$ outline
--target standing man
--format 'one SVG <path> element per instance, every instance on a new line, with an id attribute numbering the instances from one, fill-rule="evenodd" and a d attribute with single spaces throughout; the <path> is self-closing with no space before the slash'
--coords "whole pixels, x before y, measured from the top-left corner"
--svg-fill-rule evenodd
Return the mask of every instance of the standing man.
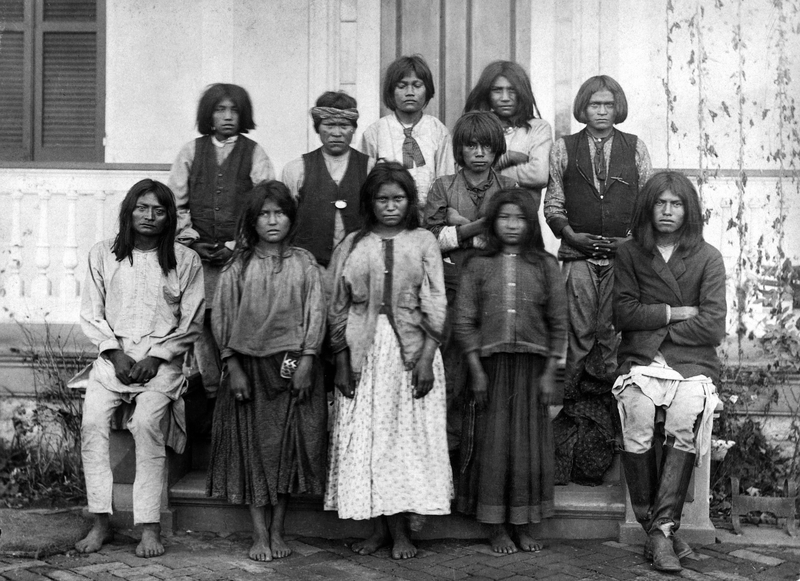
<path id="1" fill-rule="evenodd" d="M 565 376 L 565 384 L 568 390 L 577 388 L 587 364 L 587 357 L 593 348 L 597 349 L 599 365 L 588 372 L 601 381 L 612 381 L 616 368 L 617 335 L 612 320 L 613 263 L 617 248 L 630 237 L 630 222 L 637 194 L 652 172 L 650 158 L 645 144 L 636 136 L 619 131 L 614 125 L 624 122 L 628 112 L 627 101 L 621 86 L 611 77 L 600 75 L 589 79 L 578 89 L 573 108 L 574 117 L 587 126 L 578 133 L 561 138 L 555 144 L 550 155 L 550 176 L 544 203 L 544 213 L 548 224 L 561 243 L 558 256 L 563 264 L 568 299 L 569 335 Z"/>
<path id="2" fill-rule="evenodd" d="M 187 386 L 181 367 L 183 356 L 202 331 L 204 308 L 203 272 L 200 259 L 195 252 L 175 242 L 177 212 L 172 192 L 162 183 L 147 179 L 134 184 L 121 204 L 119 218 L 120 229 L 115 239 L 99 242 L 90 250 L 88 271 L 81 304 L 81 327 L 100 353 L 91 370 L 84 404 L 82 430 L 82 456 L 86 481 L 89 512 L 94 513 L 94 526 L 87 536 L 75 545 L 79 552 L 94 552 L 113 537 L 110 522 L 113 480 L 109 452 L 110 420 L 115 409 L 123 402 L 136 402 L 135 410 L 127 425 L 135 441 L 136 473 L 133 488 L 134 523 L 143 525 L 142 538 L 135 551 L 139 557 L 155 557 L 165 552 L 160 537 L 161 492 L 165 476 L 165 441 L 162 424 L 171 403 L 179 399 Z"/>
<path id="3" fill-rule="evenodd" d="M 720 362 L 715 350 L 725 336 L 726 303 L 724 262 L 719 251 L 704 241 L 702 210 L 697 192 L 689 180 L 678 172 L 661 172 L 650 178 L 637 200 L 633 222 L 633 240 L 622 245 L 617 252 L 613 303 L 617 326 L 622 335 L 619 351 L 619 375 L 613 388 L 621 418 L 624 451 L 622 459 L 633 511 L 648 536 L 644 554 L 659 571 L 674 572 L 681 570 L 679 558 L 691 554 L 691 548 L 674 535 L 680 525 L 682 509 L 696 459 L 709 450 L 714 409 L 718 403 L 715 385 L 719 380 Z M 664 436 L 660 475 L 657 464 L 655 439 L 656 425 Z"/>
<path id="4" fill-rule="evenodd" d="M 310 111 L 315 129 L 322 143 L 321 147 L 290 162 L 283 169 L 282 180 L 299 204 L 294 245 L 309 250 L 324 269 L 328 266 L 333 250 L 346 235 L 360 227 L 359 202 L 359 191 L 374 163 L 372 158 L 350 147 L 357 125 L 358 113 L 356 100 L 345 92 L 327 91 L 318 98 L 314 107 Z"/>

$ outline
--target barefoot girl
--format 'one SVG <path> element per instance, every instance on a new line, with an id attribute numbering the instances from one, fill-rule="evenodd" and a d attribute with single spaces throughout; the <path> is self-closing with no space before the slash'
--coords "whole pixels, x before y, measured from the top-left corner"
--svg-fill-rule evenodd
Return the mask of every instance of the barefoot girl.
<path id="1" fill-rule="evenodd" d="M 453 457 L 459 445 L 462 424 L 463 394 L 467 371 L 461 350 L 451 333 L 454 304 L 461 268 L 464 262 L 481 244 L 484 221 L 483 214 L 491 199 L 499 190 L 516 186 L 513 179 L 499 175 L 493 169 L 494 161 L 505 153 L 504 129 L 496 116 L 489 112 L 476 111 L 464 114 L 455 124 L 453 136 L 453 148 L 459 168 L 455 174 L 438 178 L 434 183 L 427 199 L 424 213 L 426 226 L 437 238 L 442 255 L 448 304 L 448 320 L 442 352 L 446 369 L 448 416 L 448 443 Z"/>
<path id="2" fill-rule="evenodd" d="M 360 230 L 347 236 L 335 251 L 332 262 L 334 288 L 329 314 L 331 344 L 336 356 L 336 415 L 332 432 L 325 509 L 337 510 L 340 518 L 373 519 L 373 535 L 351 547 L 355 552 L 366 555 L 391 542 L 393 559 L 415 557 L 416 549 L 410 541 L 409 529 L 421 524 L 421 515 L 449 513 L 453 487 L 446 442 L 444 370 L 438 348 L 445 318 L 446 305 L 441 256 L 435 236 L 419 227 L 416 188 L 410 174 L 397 162 L 378 163 L 368 176 L 360 191 L 360 210 L 364 224 Z"/>
<path id="3" fill-rule="evenodd" d="M 235 504 L 249 504 L 255 540 L 249 554 L 251 560 L 266 561 L 290 555 L 291 551 L 284 540 L 284 521 L 289 493 L 322 494 L 324 489 L 326 401 L 317 357 L 325 329 L 325 308 L 319 268 L 311 252 L 290 246 L 295 227 L 296 206 L 287 187 L 279 181 L 259 183 L 248 196 L 237 230 L 236 250 L 228 266 L 222 272 L 214 300 L 212 326 L 226 370 L 214 418 L 211 459 L 205 493 Z M 266 523 L 272 506 L 271 524 Z"/>
<path id="4" fill-rule="evenodd" d="M 509 61 L 495 61 L 486 66 L 466 101 L 465 112 L 476 110 L 492 111 L 498 116 L 505 130 L 506 151 L 493 167 L 503 175 L 512 179 L 521 187 L 533 193 L 535 207 L 538 211 L 543 187 L 547 185 L 549 174 L 549 156 L 552 143 L 552 131 L 550 125 L 542 119 L 537 107 L 530 80 L 524 69 L 519 64 Z"/>
<path id="5" fill-rule="evenodd" d="M 529 532 L 528 526 L 552 515 L 554 488 L 554 443 L 547 405 L 553 403 L 555 369 L 566 342 L 566 300 L 558 264 L 555 258 L 545 252 L 532 199 L 527 191 L 517 188 L 500 192 L 493 197 L 486 212 L 487 249 L 466 263 L 457 295 L 454 331 L 466 354 L 471 378 L 472 400 L 461 444 L 462 457 L 457 504 L 458 511 L 476 515 L 478 521 L 492 525 L 490 542 L 495 552 L 537 551 L 542 547 Z M 511 538 L 506 523 L 513 525 L 517 545 Z"/>
<path id="6" fill-rule="evenodd" d="M 394 161 L 402 163 L 415 180 L 419 198 L 419 208 L 424 207 L 427 194 L 432 182 L 438 177 L 453 173 L 455 168 L 448 129 L 437 119 L 424 113 L 424 109 L 435 94 L 432 72 L 421 55 L 401 56 L 388 66 L 383 80 L 382 101 L 392 113 L 378 120 L 367 128 L 363 136 L 361 150 L 376 161 Z"/>

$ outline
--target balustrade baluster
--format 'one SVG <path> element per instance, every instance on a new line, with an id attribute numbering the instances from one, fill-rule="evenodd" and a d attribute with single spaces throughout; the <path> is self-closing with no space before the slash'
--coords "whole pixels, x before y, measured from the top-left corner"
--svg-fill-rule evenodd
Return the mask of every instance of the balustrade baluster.
<path id="1" fill-rule="evenodd" d="M 105 212 L 104 207 L 107 196 L 107 192 L 102 190 L 95 192 L 96 208 L 96 217 L 95 221 L 96 225 L 95 234 L 95 242 L 102 241 L 105 237 Z"/>
<path id="2" fill-rule="evenodd" d="M 51 294 L 51 282 L 48 277 L 47 272 L 50 265 L 49 220 L 49 203 L 51 196 L 51 192 L 47 190 L 40 190 L 39 195 L 39 219 L 37 237 L 38 235 L 35 257 L 35 264 L 37 272 L 36 276 L 32 284 L 31 293 L 32 298 L 41 300 L 49 298 Z"/>
<path id="3" fill-rule="evenodd" d="M 17 190 L 11 193 L 11 221 L 10 244 L 10 251 L 8 267 L 8 274 L 5 285 L 5 295 L 10 298 L 17 298 L 24 296 L 24 283 L 20 273 L 22 258 L 21 212 L 21 203 L 23 196 L 23 191 Z"/>
<path id="4" fill-rule="evenodd" d="M 78 191 L 69 191 L 66 196 L 67 200 L 67 213 L 66 234 L 63 258 L 64 273 L 61 288 L 61 297 L 63 301 L 68 301 L 77 297 L 79 288 L 78 282 L 75 275 L 75 271 L 78 265 L 78 257 L 77 250 L 78 246 L 76 234 L 76 211 L 78 196 Z"/>

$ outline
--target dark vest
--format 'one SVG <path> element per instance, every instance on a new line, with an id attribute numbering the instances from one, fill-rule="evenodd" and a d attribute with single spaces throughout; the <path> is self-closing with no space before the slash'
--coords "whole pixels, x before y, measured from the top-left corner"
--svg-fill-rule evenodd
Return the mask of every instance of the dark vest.
<path id="1" fill-rule="evenodd" d="M 300 201 L 297 218 L 297 230 L 294 245 L 309 250 L 323 267 L 327 266 L 332 256 L 335 214 L 336 209 L 334 204 L 335 200 L 344 200 L 347 205 L 341 212 L 346 232 L 349 233 L 358 229 L 361 223 L 359 215 L 359 191 L 367 176 L 367 166 L 369 157 L 351 148 L 347 168 L 339 186 L 334 182 L 327 169 L 321 148 L 302 156 L 304 167 L 304 180 L 299 192 Z"/>
<path id="2" fill-rule="evenodd" d="M 639 179 L 635 158 L 637 137 L 614 129 L 610 163 L 603 193 L 598 192 L 594 184 L 587 133 L 586 129 L 564 138 L 568 156 L 567 167 L 563 176 L 565 203 L 569 224 L 575 232 L 616 237 L 625 237 L 630 229 L 636 196 L 639 190 Z"/>
<path id="3" fill-rule="evenodd" d="M 200 236 L 199 241 L 222 244 L 235 238 L 238 215 L 245 202 L 245 194 L 254 187 L 250 176 L 255 142 L 240 134 L 233 149 L 221 166 L 217 165 L 215 147 L 210 136 L 205 136 L 195 139 L 195 155 L 189 178 L 189 205 L 193 227 Z"/>

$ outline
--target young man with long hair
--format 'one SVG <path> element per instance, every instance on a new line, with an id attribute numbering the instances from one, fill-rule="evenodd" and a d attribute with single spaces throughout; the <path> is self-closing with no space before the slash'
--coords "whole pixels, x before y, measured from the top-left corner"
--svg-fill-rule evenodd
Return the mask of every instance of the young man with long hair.
<path id="1" fill-rule="evenodd" d="M 90 251 L 80 315 L 82 329 L 98 350 L 99 356 L 91 369 L 84 404 L 82 430 L 82 456 L 86 481 L 89 512 L 94 514 L 94 526 L 87 536 L 75 545 L 78 552 L 96 552 L 112 538 L 111 524 L 113 479 L 109 453 L 109 433 L 112 414 L 121 403 L 136 402 L 136 407 L 127 424 L 135 442 L 136 472 L 133 488 L 133 523 L 143 525 L 142 538 L 136 550 L 139 557 L 155 557 L 165 552 L 160 537 L 161 498 L 165 474 L 165 438 L 161 425 L 173 402 L 178 403 L 172 414 L 183 412 L 180 398 L 187 386 L 182 371 L 183 356 L 202 331 L 204 308 L 203 274 L 200 258 L 195 252 L 175 242 L 177 213 L 172 192 L 162 183 L 145 178 L 132 187 L 121 204 L 119 218 L 120 230 L 115 238 L 99 242 Z"/>

